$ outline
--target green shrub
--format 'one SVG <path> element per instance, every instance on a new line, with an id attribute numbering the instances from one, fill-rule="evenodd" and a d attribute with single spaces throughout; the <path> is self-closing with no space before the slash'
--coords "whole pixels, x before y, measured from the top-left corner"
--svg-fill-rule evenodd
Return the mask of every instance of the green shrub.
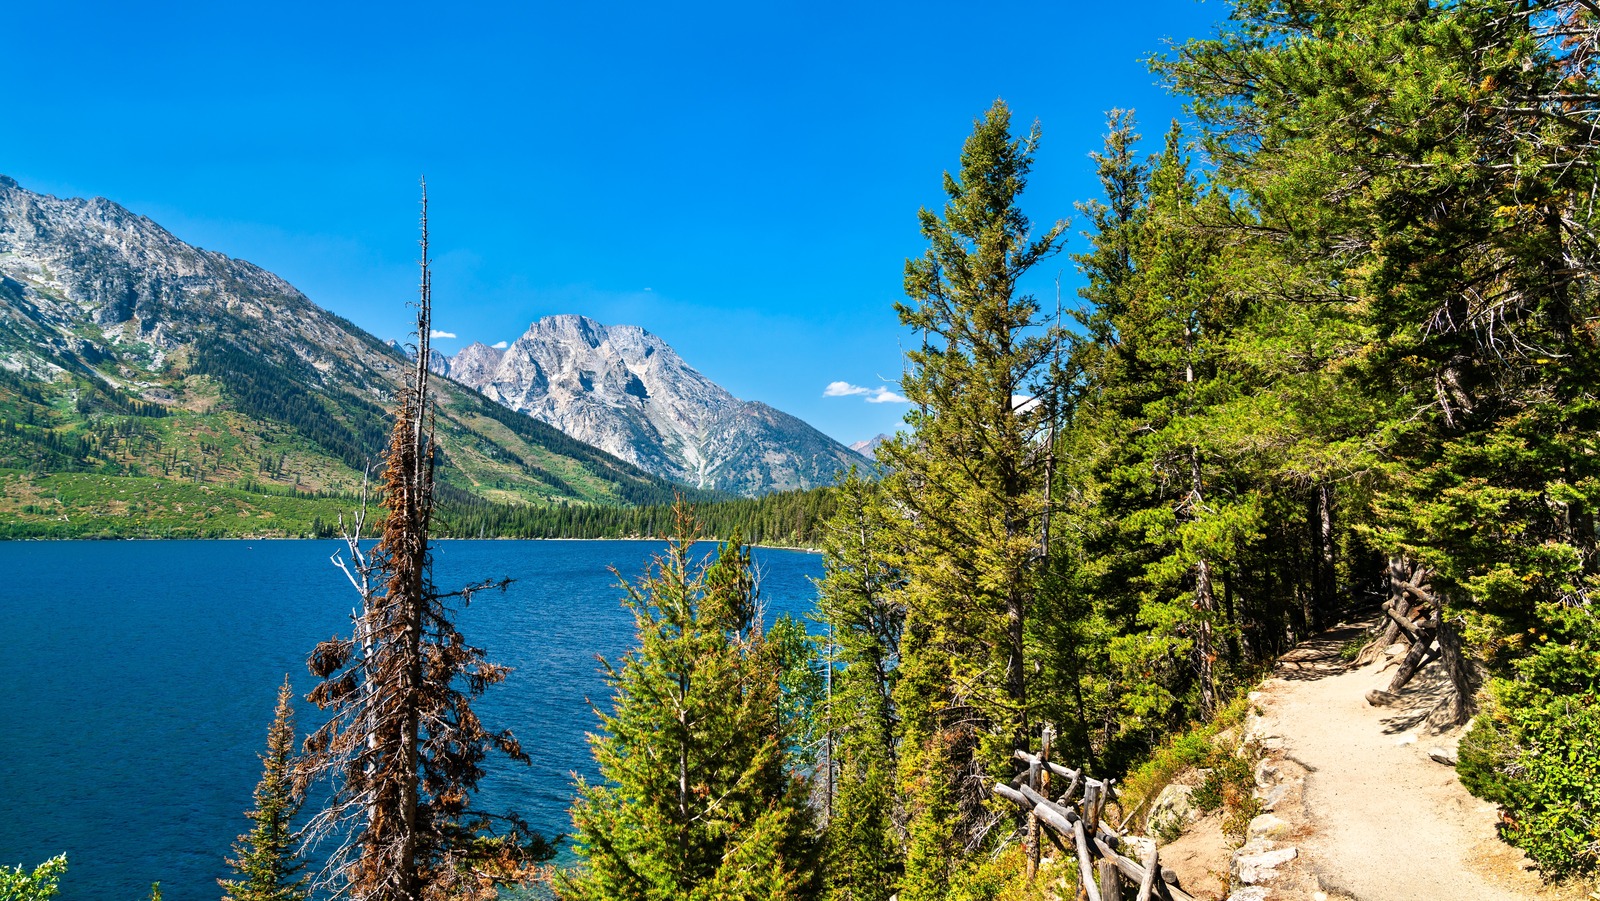
<path id="1" fill-rule="evenodd" d="M 1026 877 L 1026 863 L 1023 849 L 1018 845 L 1011 845 L 994 855 L 979 855 L 955 874 L 951 880 L 948 901 L 1043 901 L 1058 895 L 1047 890 L 1045 880 L 1029 881 Z M 1062 855 L 1057 860 L 1052 876 L 1066 880 L 1071 892 L 1060 897 L 1076 897 L 1075 863 L 1072 858 Z"/>
<path id="2" fill-rule="evenodd" d="M 64 854 L 45 861 L 30 873 L 25 871 L 21 865 L 11 868 L 0 866 L 0 901 L 47 901 L 58 894 L 58 881 L 66 871 L 67 860 Z"/>
<path id="3" fill-rule="evenodd" d="M 1513 666 L 1513 677 L 1492 680 L 1488 701 L 1459 746 L 1457 770 L 1464 785 L 1476 795 L 1502 806 L 1501 836 L 1525 850 L 1547 876 L 1560 877 L 1594 870 L 1600 862 L 1600 677 L 1600 635 L 1590 614 L 1582 613 L 1552 618 L 1557 627 L 1534 636 L 1535 647 Z"/>
<path id="4" fill-rule="evenodd" d="M 1253 757 L 1241 756 L 1227 748 L 1217 748 L 1206 762 L 1210 770 L 1190 798 L 1201 811 L 1211 812 L 1227 804 L 1231 795 L 1235 796 L 1241 791 L 1248 797 L 1254 785 Z"/>
<path id="5" fill-rule="evenodd" d="M 1217 738 L 1224 730 L 1240 726 L 1249 707 L 1245 697 L 1239 697 L 1222 709 L 1212 721 L 1194 726 L 1188 731 L 1170 736 L 1161 746 L 1155 749 L 1141 765 L 1134 769 L 1118 787 L 1118 799 L 1123 811 L 1133 811 L 1144 807 L 1186 770 L 1210 767 L 1214 773 L 1224 771 L 1217 779 L 1236 778 L 1237 774 L 1228 769 L 1240 760 L 1235 753 L 1237 743 L 1225 742 L 1219 747 Z M 1223 803 L 1222 782 L 1218 781 L 1209 787 L 1203 782 L 1195 796 L 1206 795 L 1216 802 L 1208 807 L 1201 805 L 1204 810 L 1214 810 Z M 1253 780 L 1252 761 L 1244 761 L 1246 781 Z"/>
<path id="6" fill-rule="evenodd" d="M 1542 704 L 1509 710 L 1500 705 L 1478 716 L 1460 748 L 1457 768 L 1464 784 L 1477 795 L 1502 806 L 1504 813 L 1499 831 L 1506 840 L 1523 848 L 1547 875 L 1559 877 L 1592 870 L 1600 860 L 1600 823 L 1595 820 L 1600 808 L 1600 710 L 1593 692 L 1582 695 L 1554 698 Z"/>

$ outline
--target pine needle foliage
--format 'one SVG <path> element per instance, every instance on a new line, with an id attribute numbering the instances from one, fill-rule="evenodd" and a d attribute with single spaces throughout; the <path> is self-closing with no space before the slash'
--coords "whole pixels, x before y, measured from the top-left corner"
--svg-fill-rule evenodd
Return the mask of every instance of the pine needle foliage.
<path id="1" fill-rule="evenodd" d="M 67 857 L 63 854 L 44 861 L 31 871 L 26 871 L 21 864 L 11 867 L 0 865 L 0 899 L 7 901 L 47 901 L 57 896 L 59 890 L 58 883 L 67 870 Z"/>
<path id="2" fill-rule="evenodd" d="M 824 530 L 824 576 L 818 583 L 819 611 L 831 641 L 831 682 L 826 720 L 827 752 L 826 897 L 832 901 L 888 901 L 902 874 L 899 834 L 894 818 L 894 776 L 897 757 L 898 716 L 894 700 L 905 611 L 899 592 L 904 583 L 884 547 L 886 518 L 881 486 L 852 472 L 836 487 L 838 509 Z"/>
<path id="3" fill-rule="evenodd" d="M 785 771 L 780 665 L 762 634 L 756 582 L 747 548 L 733 541 L 722 545 L 714 559 L 691 560 L 697 530 L 688 507 L 679 505 L 675 535 L 638 584 L 624 583 L 624 603 L 634 615 L 640 647 L 605 671 L 616 694 L 614 711 L 600 714 L 601 730 L 589 739 L 603 782 L 579 784 L 579 797 L 572 810 L 580 866 L 560 886 L 562 897 L 590 901 L 747 901 L 814 897 L 817 879 L 816 844 L 805 782 Z"/>
<path id="4" fill-rule="evenodd" d="M 292 824 L 301 807 L 302 799 L 294 790 L 292 769 L 295 734 L 292 703 L 294 694 L 286 677 L 278 693 L 274 718 L 268 730 L 266 750 L 262 755 L 263 773 L 254 793 L 255 807 L 245 815 L 254 823 L 251 831 L 238 837 L 234 849 L 235 857 L 227 862 L 237 878 L 218 881 L 224 890 L 223 901 L 302 901 L 309 897 L 308 878 L 302 874 L 304 865 L 299 853 L 299 835 Z"/>
<path id="5" fill-rule="evenodd" d="M 914 408 L 906 417 L 912 429 L 879 448 L 891 471 L 884 486 L 898 514 L 893 521 L 907 609 L 897 702 L 904 729 L 900 764 L 902 788 L 929 800 L 911 802 L 913 823 L 923 823 L 935 809 L 955 811 L 956 821 L 932 823 L 938 855 L 952 839 L 963 846 L 976 841 L 988 816 L 976 777 L 1004 769 L 1008 778 L 1011 751 L 1028 741 L 1029 725 L 1026 655 L 1027 616 L 1039 584 L 1047 462 L 1039 439 L 1048 429 L 1047 405 L 1028 401 L 1041 393 L 1062 333 L 1043 316 L 1037 299 L 1018 288 L 1024 274 L 1060 250 L 1066 223 L 1058 222 L 1036 234 L 1019 205 L 1039 139 L 1037 126 L 1021 137 L 1012 135 L 1010 110 L 999 100 L 978 120 L 962 148 L 958 173 L 945 175 L 946 204 L 941 215 L 923 208 L 917 216 L 929 249 L 905 265 L 906 302 L 896 304 L 901 323 L 923 334 L 923 346 L 908 353 L 909 367 L 900 384 Z M 942 770 L 931 778 L 926 767 L 936 763 Z"/>

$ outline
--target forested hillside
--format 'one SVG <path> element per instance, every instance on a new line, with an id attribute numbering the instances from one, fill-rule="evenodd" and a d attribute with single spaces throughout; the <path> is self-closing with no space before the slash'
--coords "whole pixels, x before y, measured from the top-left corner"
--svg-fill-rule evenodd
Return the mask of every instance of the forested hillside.
<path id="1" fill-rule="evenodd" d="M 1600 486 L 1596 199 L 1600 18 L 1588 3 L 1242 3 L 1215 38 L 1191 42 L 1155 60 L 1156 71 L 1190 100 L 1198 127 L 1155 122 L 1147 143 L 1132 112 L 1112 111 L 1096 160 L 1105 192 L 1077 209 L 1089 247 L 1072 258 L 1085 279 L 1080 302 L 1061 320 L 1018 286 L 1065 244 L 1066 224 L 1032 224 L 1020 206 L 1040 132 L 1014 129 L 1003 103 L 980 119 L 945 182 L 948 204 L 919 215 L 928 253 L 907 263 L 901 321 L 924 337 L 902 381 L 911 429 L 878 450 L 887 478 L 846 486 L 828 539 L 823 605 L 838 660 L 831 720 L 838 735 L 828 897 L 920 900 L 1022 892 L 1016 810 L 986 789 L 1010 779 L 1044 723 L 1057 726 L 1057 757 L 1118 778 L 1173 736 L 1215 714 L 1279 652 L 1344 616 L 1378 617 L 1389 569 L 1429 574 L 1445 653 L 1464 647 L 1463 671 L 1488 677 L 1481 693 L 1448 698 L 1432 716 L 1443 724 L 1479 713 L 1463 747 L 1463 781 L 1504 808 L 1502 831 L 1552 877 L 1594 869 L 1600 832 L 1585 812 L 1600 798 L 1592 740 L 1600 632 L 1592 608 Z"/>
<path id="2" fill-rule="evenodd" d="M 604 539 L 627 538 L 665 538 L 675 533 L 673 503 L 636 506 L 557 504 L 545 506 L 516 506 L 488 504 L 469 497 L 454 497 L 442 511 L 441 530 L 452 537 L 493 536 L 511 538 Z M 810 548 L 818 547 L 825 523 L 835 510 L 835 494 L 831 486 L 812 489 L 773 493 L 756 498 L 729 498 L 703 501 L 693 507 L 703 535 L 720 540 L 738 539 L 747 544 Z"/>

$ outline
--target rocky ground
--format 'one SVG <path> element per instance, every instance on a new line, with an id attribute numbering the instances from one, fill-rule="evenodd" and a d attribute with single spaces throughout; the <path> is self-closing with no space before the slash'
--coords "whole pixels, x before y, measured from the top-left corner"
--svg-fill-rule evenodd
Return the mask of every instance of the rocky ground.
<path id="1" fill-rule="evenodd" d="M 1367 901 L 1578 899 L 1589 897 L 1582 886 L 1545 886 L 1522 853 L 1497 839 L 1495 807 L 1467 793 L 1452 767 L 1461 729 L 1433 732 L 1422 722 L 1443 695 L 1443 675 L 1426 667 L 1389 707 L 1373 707 L 1364 699 L 1369 690 L 1385 687 L 1392 676 L 1391 653 L 1366 666 L 1352 669 L 1340 658 L 1340 648 L 1365 633 L 1351 626 L 1325 634 L 1282 657 L 1275 675 L 1250 695 L 1251 709 L 1241 737 L 1242 752 L 1260 756 L 1255 765 L 1255 793 L 1264 811 L 1249 823 L 1247 842 L 1232 849 L 1212 816 L 1198 820 L 1177 840 L 1162 848 L 1162 863 L 1176 871 L 1184 888 L 1197 898 L 1257 901 L 1292 899 Z"/>

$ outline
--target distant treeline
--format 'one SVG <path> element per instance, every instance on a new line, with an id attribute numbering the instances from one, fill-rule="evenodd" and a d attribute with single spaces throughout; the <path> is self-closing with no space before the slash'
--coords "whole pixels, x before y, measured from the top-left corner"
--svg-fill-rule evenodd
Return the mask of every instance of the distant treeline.
<path id="1" fill-rule="evenodd" d="M 589 505 L 561 505 L 542 507 L 500 505 L 440 485 L 439 533 L 452 537 L 557 538 L 589 539 L 644 537 L 662 537 L 671 534 L 674 522 L 670 503 L 626 508 Z M 706 538 L 726 539 L 736 534 L 747 543 L 796 547 L 815 547 L 820 543 L 822 524 L 833 514 L 836 504 L 833 489 L 827 487 L 770 494 L 759 498 L 743 498 L 698 503 L 693 508 Z"/>

